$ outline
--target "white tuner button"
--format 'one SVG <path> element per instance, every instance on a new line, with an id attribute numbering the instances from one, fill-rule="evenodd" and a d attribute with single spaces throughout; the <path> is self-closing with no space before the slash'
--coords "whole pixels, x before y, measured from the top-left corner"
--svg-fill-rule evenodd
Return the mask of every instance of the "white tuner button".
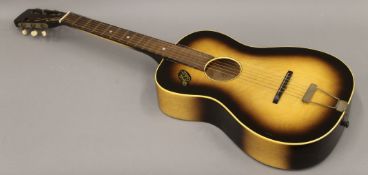
<path id="1" fill-rule="evenodd" d="M 26 29 L 24 29 L 21 31 L 22 35 L 26 36 L 28 34 L 28 30 Z"/>
<path id="2" fill-rule="evenodd" d="M 41 31 L 41 35 L 44 37 L 48 36 L 47 35 L 47 33 L 44 29 L 44 31 Z"/>
<path id="3" fill-rule="evenodd" d="M 31 30 L 31 35 L 32 37 L 36 37 L 38 35 L 38 31 L 37 30 L 33 30 L 32 32 Z"/>

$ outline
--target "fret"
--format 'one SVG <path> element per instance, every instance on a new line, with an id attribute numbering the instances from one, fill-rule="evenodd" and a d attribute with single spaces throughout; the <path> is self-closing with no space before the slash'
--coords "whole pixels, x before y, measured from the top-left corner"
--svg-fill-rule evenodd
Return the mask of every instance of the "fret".
<path id="1" fill-rule="evenodd" d="M 82 17 L 83 16 L 78 16 L 76 20 L 75 21 L 71 23 L 71 25 L 75 25 Z"/>
<path id="2" fill-rule="evenodd" d="M 185 56 L 190 57 L 191 55 L 184 51 L 186 50 L 182 49 L 177 49 L 177 52 Z"/>
<path id="3" fill-rule="evenodd" d="M 141 44 L 141 47 L 142 49 L 146 47 L 144 46 L 149 43 L 152 38 L 151 37 L 147 37 L 147 40 Z M 147 50 L 148 50 L 148 49 L 147 48 Z"/>
<path id="4" fill-rule="evenodd" d="M 124 37 L 124 41 L 128 44 L 132 43 L 132 35 L 134 35 L 134 32 L 130 31 L 128 31 L 126 36 Z"/>
<path id="5" fill-rule="evenodd" d="M 83 26 L 83 27 L 87 27 L 89 24 L 89 23 L 93 21 L 92 19 L 87 19 L 87 21 Z"/>
<path id="6" fill-rule="evenodd" d="M 156 39 L 152 39 L 151 44 L 150 44 L 147 46 L 145 47 L 150 47 L 155 54 L 162 54 L 159 48 L 160 48 L 162 47 L 160 43 Z"/>
<path id="7" fill-rule="evenodd" d="M 165 53 L 171 53 L 175 50 L 171 49 L 171 48 L 170 45 L 164 45 L 159 48 L 160 52 Z M 170 49 L 168 49 L 169 47 Z"/>
<path id="8" fill-rule="evenodd" d="M 94 20 L 93 20 L 89 23 L 89 27 L 92 33 L 93 33 L 96 28 L 100 23 Z"/>
<path id="9" fill-rule="evenodd" d="M 84 28 L 84 25 L 87 23 L 86 18 L 83 17 L 79 20 L 77 20 L 79 21 L 74 24 L 79 26 L 77 27 Z"/>
<path id="10" fill-rule="evenodd" d="M 170 53 L 174 51 L 176 49 L 172 47 L 174 46 L 173 44 L 162 41 L 157 41 L 161 44 L 158 44 L 159 48 L 159 49 L 161 52 Z"/>
<path id="11" fill-rule="evenodd" d="M 114 26 L 111 26 L 108 31 L 108 35 L 110 39 L 114 37 L 113 36 L 114 33 L 118 28 Z"/>
<path id="12" fill-rule="evenodd" d="M 95 21 L 97 22 L 97 26 L 96 24 L 95 26 L 92 30 L 91 32 L 95 32 L 95 31 L 102 23 Z"/>
<path id="13" fill-rule="evenodd" d="M 109 25 L 105 23 L 102 23 L 101 26 L 101 30 L 99 32 L 101 33 L 99 35 L 103 36 L 103 35 L 108 29 Z"/>
<path id="14" fill-rule="evenodd" d="M 99 22 L 99 23 L 95 29 L 93 29 L 97 32 L 96 33 L 100 34 L 104 29 L 105 28 L 104 23 Z"/>
<path id="15" fill-rule="evenodd" d="M 142 40 L 144 40 L 145 37 L 142 35 L 136 35 L 136 37 L 138 37 L 137 41 L 135 42 L 134 47 L 138 47 L 137 46 Z"/>
<path id="16" fill-rule="evenodd" d="M 133 43 L 134 41 L 137 37 L 137 33 L 135 32 L 131 32 L 130 38 L 132 39 L 130 39 Z"/>
<path id="17" fill-rule="evenodd" d="M 124 28 L 122 35 L 120 37 L 121 40 L 124 40 L 125 36 L 129 33 L 129 30 L 125 30 Z"/>
<path id="18" fill-rule="evenodd" d="M 76 16 L 71 13 L 68 14 L 70 15 L 68 15 L 64 18 L 62 22 L 65 23 L 69 23 L 67 22 L 71 23 L 76 19 L 73 19 L 78 17 Z"/>
<path id="19" fill-rule="evenodd" d="M 120 43 L 125 44 L 126 44 L 126 42 L 123 36 L 126 34 L 127 30 L 120 28 L 116 31 L 115 36 L 115 37 Z"/>
<path id="20" fill-rule="evenodd" d="M 130 45 L 132 45 L 136 42 L 134 41 L 136 38 L 136 33 L 131 31 L 129 35 L 126 37 L 128 38 L 126 38 Z"/>
<path id="21" fill-rule="evenodd" d="M 117 28 L 112 34 L 112 37 L 118 39 L 116 40 L 120 40 L 120 37 L 117 35 L 119 35 L 119 31 L 123 30 L 121 28 Z"/>
<path id="22" fill-rule="evenodd" d="M 165 46 L 161 43 L 161 42 L 157 40 L 153 40 L 152 44 L 150 46 L 153 50 L 155 53 L 160 55 L 161 54 L 168 54 L 168 52 L 164 52 L 160 49 Z M 164 55 L 167 56 L 169 55 Z"/>
<path id="23" fill-rule="evenodd" d="M 112 26 L 107 24 L 109 26 L 105 28 L 105 29 L 101 34 L 102 37 L 107 31 L 109 31 Z"/>
<path id="24" fill-rule="evenodd" d="M 130 32 L 128 30 L 122 29 L 121 32 L 121 34 L 118 39 L 119 39 L 120 42 L 124 44 L 128 44 L 127 43 L 125 36 Z"/>

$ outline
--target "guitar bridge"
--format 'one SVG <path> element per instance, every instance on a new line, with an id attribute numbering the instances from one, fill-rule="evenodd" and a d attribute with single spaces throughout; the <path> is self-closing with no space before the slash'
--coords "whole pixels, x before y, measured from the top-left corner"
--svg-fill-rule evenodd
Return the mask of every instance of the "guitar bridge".
<path id="1" fill-rule="evenodd" d="M 306 103 L 311 103 L 319 105 L 325 107 L 333 109 L 335 109 L 340 112 L 344 112 L 347 108 L 348 107 L 348 103 L 349 102 L 342 100 L 339 98 L 330 94 L 323 90 L 319 88 L 318 87 L 317 85 L 312 83 L 307 90 L 304 95 L 302 99 L 303 102 Z M 335 99 L 336 101 L 336 102 L 335 106 L 326 105 L 324 104 L 312 101 L 313 95 L 318 91 L 319 91 Z"/>
<path id="2" fill-rule="evenodd" d="M 287 85 L 289 82 L 293 73 L 292 71 L 288 71 L 284 77 L 284 78 L 277 91 L 274 97 L 273 102 L 273 103 L 277 104 L 278 103 L 280 99 L 287 87 Z"/>

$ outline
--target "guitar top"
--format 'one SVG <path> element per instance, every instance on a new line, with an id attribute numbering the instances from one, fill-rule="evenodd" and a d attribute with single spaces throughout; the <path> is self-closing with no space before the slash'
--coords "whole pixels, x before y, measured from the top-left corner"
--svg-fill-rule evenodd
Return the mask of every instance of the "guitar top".
<path id="1" fill-rule="evenodd" d="M 349 68 L 339 59 L 331 55 L 311 49 L 290 47 L 270 48 L 256 48 L 244 45 L 223 34 L 211 31 L 204 31 L 196 32 L 186 36 L 176 44 L 168 42 L 79 15 L 75 13 L 36 9 L 28 9 L 14 20 L 15 25 L 21 30 L 23 35 L 30 35 L 34 37 L 47 35 L 46 29 L 62 26 L 71 27 L 131 48 L 149 55 L 159 62 L 155 75 L 155 84 L 157 88 L 159 106 L 163 113 L 177 119 L 208 122 L 217 126 L 226 133 L 239 148 L 256 160 L 267 165 L 282 169 L 299 169 L 312 166 L 320 162 L 330 153 L 340 137 L 344 128 L 349 126 L 347 115 L 354 89 L 354 78 Z"/>

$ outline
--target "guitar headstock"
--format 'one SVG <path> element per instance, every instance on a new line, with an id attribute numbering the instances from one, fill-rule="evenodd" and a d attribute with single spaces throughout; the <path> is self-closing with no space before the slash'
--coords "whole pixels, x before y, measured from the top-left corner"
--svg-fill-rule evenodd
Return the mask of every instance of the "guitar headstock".
<path id="1" fill-rule="evenodd" d="M 47 35 L 46 31 L 47 29 L 56 27 L 60 25 L 59 20 L 66 14 L 63 12 L 51 10 L 35 9 L 27 9 L 27 10 L 18 16 L 14 21 L 14 22 L 16 26 L 17 27 L 22 30 L 22 34 L 25 35 L 31 34 L 31 36 L 35 37 L 40 34 L 39 33 L 43 36 Z"/>

